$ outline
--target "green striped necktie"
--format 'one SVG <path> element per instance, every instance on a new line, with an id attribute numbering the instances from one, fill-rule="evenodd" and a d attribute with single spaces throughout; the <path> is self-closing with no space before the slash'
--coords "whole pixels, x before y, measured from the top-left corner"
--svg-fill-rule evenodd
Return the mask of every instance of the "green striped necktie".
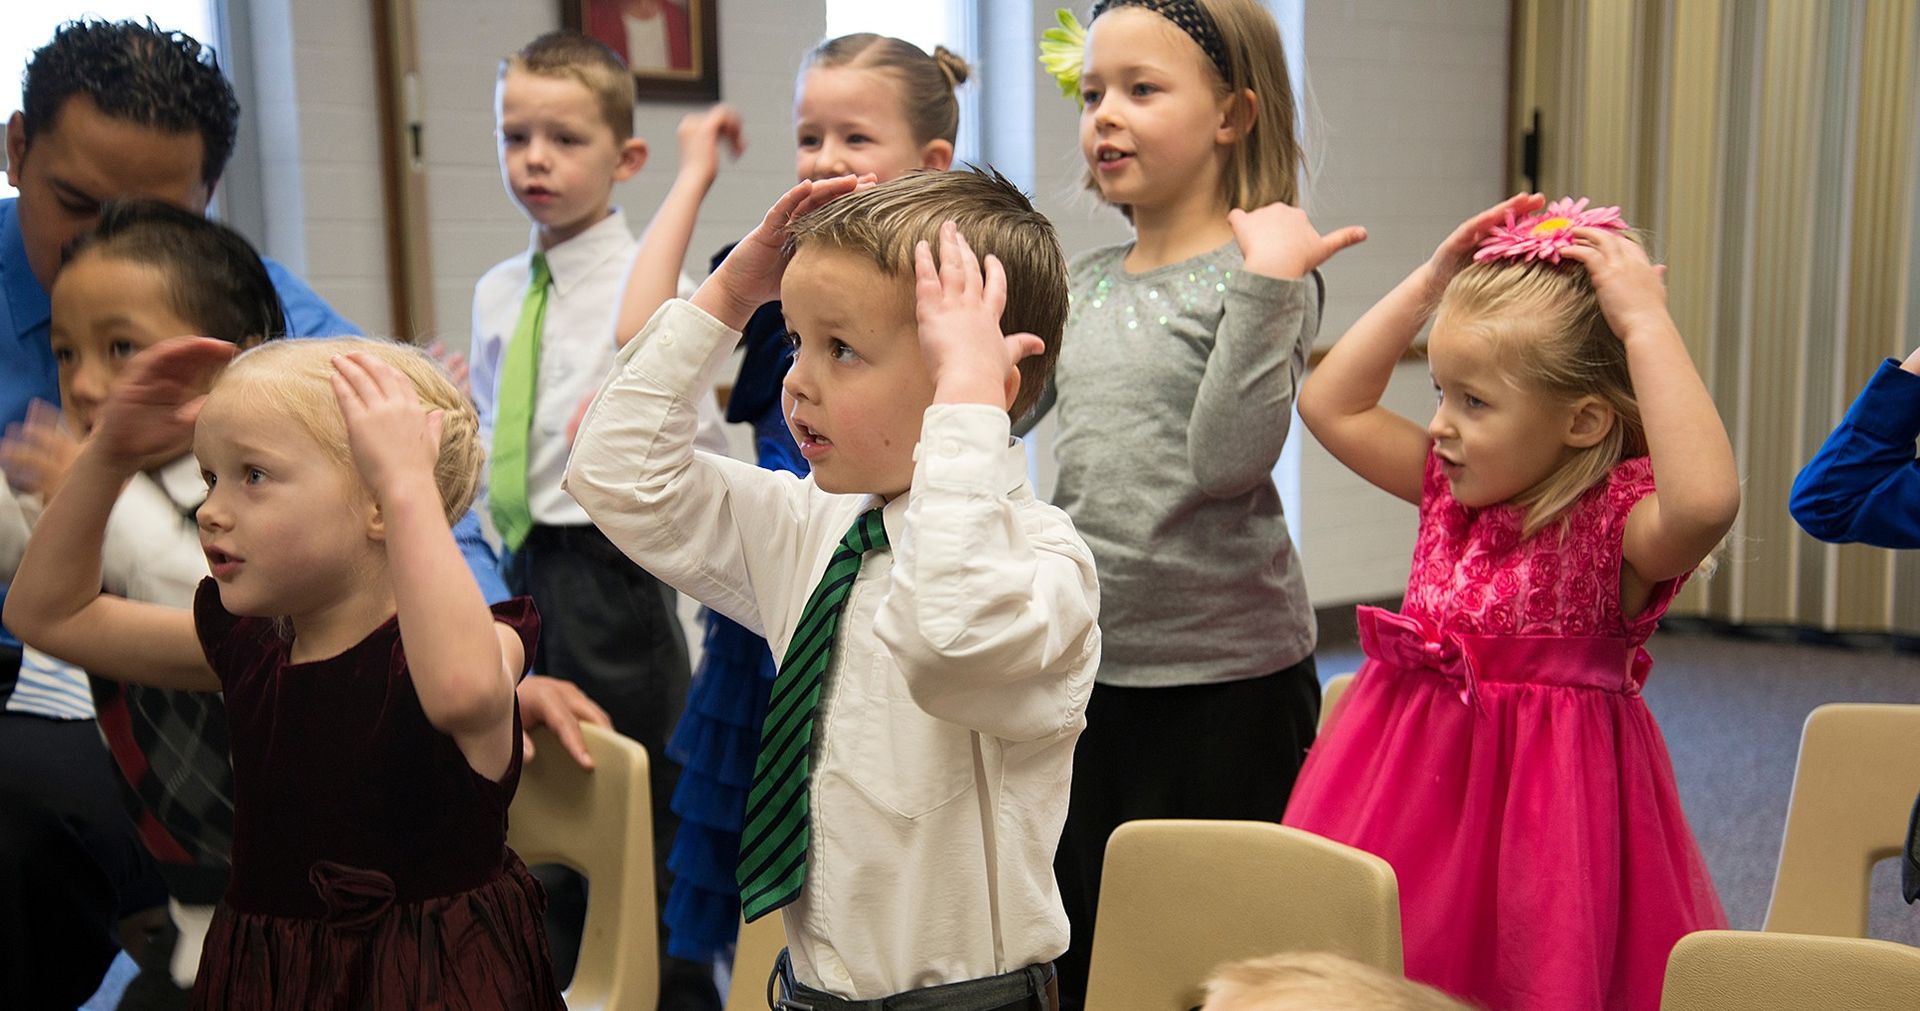
<path id="1" fill-rule="evenodd" d="M 737 876 L 745 919 L 750 922 L 795 900 L 804 882 L 809 838 L 809 788 L 811 746 L 818 699 L 833 655 L 839 620 L 866 552 L 889 546 L 880 507 L 863 513 L 840 542 L 824 574 L 806 603 L 775 680 L 747 805 Z"/>
<path id="2" fill-rule="evenodd" d="M 488 506 L 497 530 L 509 552 L 517 549 L 533 527 L 528 488 L 528 449 L 536 401 L 538 365 L 550 274 L 544 255 L 536 251 L 531 257 L 529 283 L 515 328 L 507 346 L 499 382 L 489 471 Z"/>

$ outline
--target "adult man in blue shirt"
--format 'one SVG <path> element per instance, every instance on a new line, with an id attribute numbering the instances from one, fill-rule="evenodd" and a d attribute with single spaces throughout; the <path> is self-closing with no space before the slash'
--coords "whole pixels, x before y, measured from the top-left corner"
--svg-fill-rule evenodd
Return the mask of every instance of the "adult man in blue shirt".
<path id="1" fill-rule="evenodd" d="M 150 23 L 85 21 L 66 24 L 29 60 L 21 110 L 6 125 L 7 175 L 20 197 L 0 202 L 0 425 L 20 422 L 32 400 L 58 401 L 57 371 L 49 343 L 50 288 L 66 244 L 92 227 L 102 204 L 120 198 L 145 196 L 204 213 L 233 148 L 240 107 L 211 53 L 188 36 L 159 30 Z M 94 990 L 119 944 L 114 932 L 123 915 L 154 907 L 165 897 L 128 819 L 93 722 L 9 710 L 0 714 L 0 991 L 12 1007 L 75 1006 Z M 568 750 L 585 764 L 578 721 L 607 722 L 604 715 L 569 683 L 537 677 L 524 681 L 519 692 L 524 724 L 553 726 Z M 282 265 L 265 261 L 281 298 L 292 337 L 360 333 Z M 471 514 L 463 524 L 463 549 L 491 600 L 505 597 L 492 557 Z M 18 643 L 0 638 L 0 701 L 10 701 L 19 665 Z"/>

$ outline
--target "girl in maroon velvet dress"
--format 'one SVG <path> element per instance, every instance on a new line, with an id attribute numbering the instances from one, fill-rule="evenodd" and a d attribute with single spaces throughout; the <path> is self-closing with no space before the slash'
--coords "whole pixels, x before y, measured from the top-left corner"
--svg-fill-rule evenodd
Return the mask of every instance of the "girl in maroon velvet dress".
<path id="1" fill-rule="evenodd" d="M 271 342 L 243 355 L 211 382 L 235 349 L 224 342 L 182 337 L 155 347 L 130 364 L 57 497 L 47 507 L 8 596 L 6 624 L 37 647 L 103 675 L 171 688 L 225 692 L 235 769 L 236 799 L 232 881 L 207 940 L 192 1003 L 199 1008 L 561 1008 L 541 919 L 545 896 L 505 843 L 506 818 L 523 757 L 513 688 L 533 650 L 539 620 L 525 598 L 487 608 L 449 530 L 474 495 L 483 459 L 473 411 L 434 363 L 405 345 L 354 339 Z M 101 595 L 99 572 L 103 528 L 120 487 L 158 454 L 173 453 L 190 437 L 210 489 L 197 521 L 213 577 L 202 584 L 191 612 Z"/>

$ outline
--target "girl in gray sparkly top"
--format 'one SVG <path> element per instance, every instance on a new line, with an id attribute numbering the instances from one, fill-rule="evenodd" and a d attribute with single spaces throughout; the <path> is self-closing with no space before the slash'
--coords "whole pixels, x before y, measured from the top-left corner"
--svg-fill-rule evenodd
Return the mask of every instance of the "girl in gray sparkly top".
<path id="1" fill-rule="evenodd" d="M 1081 145 L 1092 189 L 1130 218 L 1134 241 L 1082 254 L 1070 264 L 1071 311 L 1050 397 L 1036 410 L 1056 412 L 1057 504 L 1067 511 L 1094 553 L 1101 583 L 1104 656 L 1076 756 L 1071 805 L 1055 868 L 1072 924 L 1072 949 L 1059 961 L 1062 1008 L 1081 1007 L 1103 851 L 1112 828 L 1134 818 L 1223 818 L 1279 821 L 1317 718 L 1319 692 L 1312 659 L 1316 629 L 1272 474 L 1287 434 L 1296 386 L 1319 325 L 1318 265 L 1365 235 L 1358 227 L 1321 234 L 1297 208 L 1294 103 L 1277 26 L 1256 0 L 1104 0 L 1094 6 L 1080 67 L 1065 67 L 1063 86 L 1077 73 Z"/>

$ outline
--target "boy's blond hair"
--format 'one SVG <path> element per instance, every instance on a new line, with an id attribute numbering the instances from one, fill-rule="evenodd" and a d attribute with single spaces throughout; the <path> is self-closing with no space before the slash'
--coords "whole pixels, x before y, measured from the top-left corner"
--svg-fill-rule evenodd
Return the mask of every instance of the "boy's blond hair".
<path id="1" fill-rule="evenodd" d="M 576 31 L 556 30 L 539 36 L 520 50 L 501 61 L 496 82 L 503 82 L 509 72 L 517 71 L 545 77 L 571 79 L 583 85 L 594 97 L 602 118 L 613 132 L 616 146 L 622 145 L 634 135 L 633 115 L 636 98 L 634 78 L 620 56 L 602 42 Z"/>
<path id="2" fill-rule="evenodd" d="M 1029 332 L 1041 338 L 1046 350 L 1020 362 L 1021 386 L 1009 413 L 1017 420 L 1038 400 L 1055 363 L 1068 309 L 1066 262 L 1053 226 L 1010 181 L 996 171 L 971 169 L 947 172 L 919 171 L 838 199 L 797 220 L 790 231 L 789 254 L 816 244 L 867 257 L 886 275 L 913 285 L 915 244 L 926 239 L 937 252 L 941 223 L 951 219 L 982 262 L 990 254 L 1001 260 L 1007 279 L 1007 300 L 999 322 L 1003 333 Z"/>
<path id="3" fill-rule="evenodd" d="M 1205 986 L 1207 1001 L 1205 1011 L 1470 1011 L 1469 1007 L 1431 988 L 1336 954 L 1322 952 L 1298 953 L 1281 954 L 1227 964 L 1219 968 Z"/>
<path id="4" fill-rule="evenodd" d="M 443 413 L 434 477 L 450 525 L 464 514 L 474 499 L 485 457 L 475 409 L 438 364 L 420 348 L 398 342 L 354 337 L 269 341 L 239 355 L 217 380 L 212 395 L 235 395 L 286 414 L 308 432 L 333 461 L 358 480 L 339 403 L 332 387 L 335 357 L 354 352 L 368 353 L 392 365 L 409 379 L 426 408 Z"/>

